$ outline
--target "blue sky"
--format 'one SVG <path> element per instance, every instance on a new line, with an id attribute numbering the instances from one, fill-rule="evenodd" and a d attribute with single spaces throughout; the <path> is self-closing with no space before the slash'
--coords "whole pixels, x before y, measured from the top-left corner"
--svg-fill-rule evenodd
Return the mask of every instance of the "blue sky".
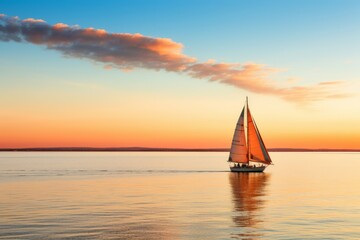
<path id="1" fill-rule="evenodd" d="M 77 24 L 83 27 L 91 27 L 105 29 L 110 32 L 140 33 L 149 36 L 170 38 L 185 45 L 184 52 L 201 60 L 206 60 L 210 58 L 226 62 L 240 62 L 251 61 L 289 70 L 288 74 L 301 78 L 305 82 L 319 81 L 325 78 L 332 79 L 342 77 L 346 74 L 345 70 L 359 73 L 358 68 L 351 66 L 338 66 L 347 63 L 359 63 L 358 59 L 360 34 L 358 28 L 360 20 L 360 1 L 319 1 L 195 1 L 100 1 L 65 1 L 60 2 L 50 1 L 2 1 L 2 12 L 10 16 L 18 16 L 22 19 L 29 18 L 38 18 L 43 19 L 52 24 L 62 22 L 71 25 Z"/>

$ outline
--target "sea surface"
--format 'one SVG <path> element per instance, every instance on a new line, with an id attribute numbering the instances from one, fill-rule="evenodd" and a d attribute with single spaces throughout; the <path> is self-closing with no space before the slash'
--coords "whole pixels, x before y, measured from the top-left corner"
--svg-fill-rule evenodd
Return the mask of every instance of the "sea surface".
<path id="1" fill-rule="evenodd" d="M 264 173 L 230 173 L 226 162 L 228 153 L 214 152 L 0 152 L 0 239 L 211 239 L 360 239 L 360 153 L 324 153 L 320 152 L 296 153 L 270 153 L 275 165 L 268 167 Z"/>

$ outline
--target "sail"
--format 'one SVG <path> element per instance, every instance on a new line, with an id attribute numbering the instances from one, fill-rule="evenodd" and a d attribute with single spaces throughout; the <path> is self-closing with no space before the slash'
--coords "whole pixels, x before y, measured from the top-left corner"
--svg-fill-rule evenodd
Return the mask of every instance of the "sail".
<path id="1" fill-rule="evenodd" d="M 249 161 L 248 156 L 248 152 L 246 142 L 244 121 L 245 117 L 245 107 L 244 107 L 241 113 L 237 123 L 232 142 L 229 159 L 229 162 L 246 163 L 250 162 Z"/>
<path id="2" fill-rule="evenodd" d="M 247 105 L 247 115 L 248 133 L 249 155 L 250 161 L 257 162 L 259 162 L 267 164 L 271 164 L 271 159 L 267 151 L 264 143 L 259 132 L 255 122 L 252 116 L 251 115 L 249 107 Z"/>

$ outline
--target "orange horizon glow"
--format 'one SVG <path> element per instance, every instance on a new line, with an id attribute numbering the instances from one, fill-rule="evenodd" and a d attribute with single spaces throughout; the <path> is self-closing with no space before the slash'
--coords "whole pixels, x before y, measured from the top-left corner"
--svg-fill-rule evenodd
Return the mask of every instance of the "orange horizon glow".
<path id="1" fill-rule="evenodd" d="M 108 107 L 108 103 L 96 103 L 88 102 L 78 111 L 79 105 L 65 102 L 62 109 L 45 108 L 42 103 L 32 103 L 39 107 L 31 109 L 15 107 L 11 110 L 0 113 L 1 122 L 0 129 L 0 148 L 65 147 L 142 147 L 165 148 L 230 148 L 237 117 L 239 107 L 233 106 L 226 108 L 216 102 L 208 102 L 192 103 L 193 100 L 176 99 L 160 104 L 158 100 L 150 100 L 146 102 L 140 102 L 135 96 L 134 101 L 127 101 L 130 107 L 121 109 L 101 107 L 100 104 Z M 288 113 L 292 110 L 282 110 L 271 118 L 267 117 L 274 108 L 262 108 L 254 101 L 253 114 L 267 148 L 350 149 L 360 149 L 360 128 L 355 124 L 357 120 L 347 121 L 333 119 L 326 121 L 319 120 L 315 121 L 306 115 L 301 120 L 296 114 Z M 155 99 L 150 95 L 147 99 Z M 299 116 L 305 115 L 300 112 Z M 187 107 L 192 104 L 191 108 Z"/>
<path id="2" fill-rule="evenodd" d="M 107 106 L 106 102 L 97 104 L 89 102 L 78 111 L 79 106 L 71 103 L 63 103 L 63 109 L 46 108 L 41 104 L 36 102 L 38 109 L 33 108 L 31 111 L 24 108 L 15 107 L 11 110 L 0 113 L 1 122 L 0 129 L 0 148 L 64 147 L 142 147 L 165 148 L 230 148 L 238 112 L 234 110 L 236 106 L 227 108 L 212 102 L 202 102 L 194 104 L 191 100 L 177 99 L 160 104 L 158 100 L 150 100 L 145 103 L 139 102 L 135 96 L 134 101 L 127 101 L 130 107 L 121 109 L 101 107 L 100 104 Z M 316 122 L 306 115 L 301 119 L 287 110 L 280 111 L 271 118 L 267 117 L 273 109 L 261 108 L 255 103 L 252 111 L 267 148 L 350 149 L 360 149 L 360 130 L 356 123 L 356 119 L 349 121 L 333 119 L 326 121 L 320 119 Z M 305 115 L 300 112 L 299 116 Z M 191 108 L 187 107 L 192 104 Z M 149 99 L 153 99 L 150 95 Z"/>
<path id="3" fill-rule="evenodd" d="M 142 135 L 138 134 L 125 133 L 123 138 L 121 132 L 116 136 L 109 132 L 90 132 L 68 129 L 69 130 L 48 133 L 44 132 L 20 132 L 14 133 L 6 132 L 2 132 L 2 137 L 0 141 L 0 148 L 8 148 L 63 147 L 92 147 L 96 148 L 119 147 L 141 147 L 164 148 L 230 148 L 231 143 L 232 133 L 220 135 L 213 133 L 205 136 L 198 133 L 184 132 L 175 134 L 171 134 L 171 138 L 166 132 L 157 133 L 148 131 Z M 267 148 L 296 148 L 319 149 L 359 149 L 360 136 L 349 136 L 345 135 L 341 136 L 335 134 L 317 135 L 304 134 L 300 135 L 278 136 L 263 136 Z"/>

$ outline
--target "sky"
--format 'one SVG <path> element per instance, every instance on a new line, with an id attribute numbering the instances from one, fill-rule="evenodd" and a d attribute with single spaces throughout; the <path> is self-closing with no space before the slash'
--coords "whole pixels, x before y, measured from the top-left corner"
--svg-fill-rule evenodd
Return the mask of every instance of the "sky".
<path id="1" fill-rule="evenodd" d="M 0 2 L 0 147 L 131 147 L 229 148 L 235 126 L 246 97 L 267 148 L 360 148 L 360 68 L 360 2 L 355 0 L 231 1 L 194 0 L 164 1 L 81 1 L 15 1 L 5 0 Z"/>

